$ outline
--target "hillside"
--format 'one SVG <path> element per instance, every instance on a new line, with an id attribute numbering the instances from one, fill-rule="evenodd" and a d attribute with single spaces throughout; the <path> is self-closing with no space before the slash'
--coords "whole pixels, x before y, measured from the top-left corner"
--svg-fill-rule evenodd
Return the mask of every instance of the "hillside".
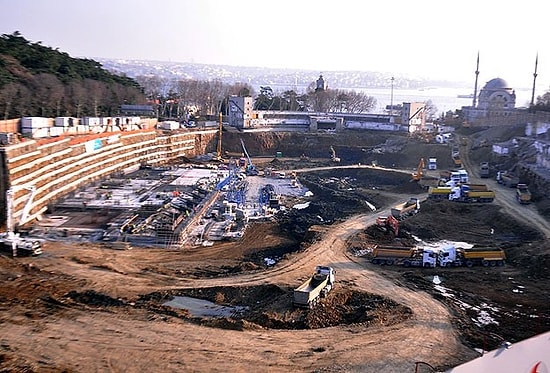
<path id="1" fill-rule="evenodd" d="M 39 42 L 33 43 L 27 40 L 18 31 L 10 35 L 5 34 L 0 36 L 0 111 L 6 119 L 24 116 L 61 116 L 108 115 L 115 114 L 121 103 L 145 103 L 145 98 L 137 82 L 125 76 L 112 74 L 102 67 L 100 63 L 90 59 L 72 58 L 66 53 L 44 46 Z"/>

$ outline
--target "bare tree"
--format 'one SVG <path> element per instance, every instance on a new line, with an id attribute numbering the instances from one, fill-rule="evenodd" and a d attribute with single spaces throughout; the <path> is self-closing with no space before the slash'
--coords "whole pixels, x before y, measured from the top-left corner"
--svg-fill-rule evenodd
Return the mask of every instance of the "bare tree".
<path id="1" fill-rule="evenodd" d="M 73 115 L 77 117 L 81 117 L 83 107 L 85 103 L 86 99 L 87 93 L 85 89 L 80 81 L 71 81 L 66 88 L 66 94 L 68 98 L 67 110 Z"/>
<path id="2" fill-rule="evenodd" d="M 428 100 L 424 103 L 426 108 L 425 111 L 427 112 L 425 113 L 426 117 L 426 119 L 431 120 L 433 120 L 438 117 L 437 116 L 438 109 L 437 108 L 433 103 L 432 100 Z"/>
<path id="3" fill-rule="evenodd" d="M 84 86 L 88 94 L 88 100 L 87 107 L 88 105 L 88 110 L 92 115 L 97 117 L 101 115 L 100 108 L 102 103 L 102 99 L 104 96 L 104 85 L 100 82 L 95 80 L 87 79 L 84 82 Z"/>
<path id="4" fill-rule="evenodd" d="M 26 86 L 22 85 L 18 85 L 17 95 L 13 103 L 14 113 L 16 117 L 21 117 L 30 115 L 32 110 L 31 105 L 32 105 L 31 98 L 31 92 Z"/>
<path id="5" fill-rule="evenodd" d="M 158 76 L 136 76 L 136 81 L 143 87 L 146 97 L 152 102 L 156 112 L 157 117 L 159 117 L 161 112 L 161 102 L 165 92 L 167 84 L 167 80 Z"/>
<path id="6" fill-rule="evenodd" d="M 10 114 L 14 100 L 16 99 L 20 84 L 11 82 L 4 86 L 0 91 L 0 107 L 4 106 L 3 107 L 4 111 L 4 120 L 9 119 Z"/>
<path id="7" fill-rule="evenodd" d="M 61 108 L 61 104 L 63 97 L 64 89 L 62 83 L 54 75 L 42 73 L 34 76 L 32 82 L 34 90 L 36 102 L 38 106 L 40 115 L 42 116 L 59 115 Z"/>

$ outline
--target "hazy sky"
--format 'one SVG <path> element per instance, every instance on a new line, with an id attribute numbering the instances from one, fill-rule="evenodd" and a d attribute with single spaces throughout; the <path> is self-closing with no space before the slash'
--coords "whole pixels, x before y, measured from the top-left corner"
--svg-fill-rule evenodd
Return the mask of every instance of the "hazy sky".
<path id="1" fill-rule="evenodd" d="M 480 85 L 495 77 L 504 78 L 513 88 L 532 87 L 535 58 L 539 54 L 537 94 L 550 88 L 550 44 L 547 36 L 550 30 L 545 2 L 532 0 L 464 0 L 456 1 L 434 0 L 272 0 L 91 0 L 0 0 L 0 34 L 9 34 L 19 30 L 26 39 L 66 52 L 73 57 L 139 59 L 267 67 L 284 67 L 316 70 L 320 72 L 335 70 L 357 70 L 386 72 L 390 75 L 407 74 L 461 81 L 474 81 L 476 54 L 480 53 Z"/>

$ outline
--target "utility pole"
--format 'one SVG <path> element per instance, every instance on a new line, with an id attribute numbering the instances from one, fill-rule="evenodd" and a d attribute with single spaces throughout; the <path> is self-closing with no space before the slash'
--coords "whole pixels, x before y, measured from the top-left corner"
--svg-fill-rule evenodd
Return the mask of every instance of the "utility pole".
<path id="1" fill-rule="evenodd" d="M 393 76 L 391 78 L 391 88 L 390 105 L 390 122 L 393 123 L 393 98 L 394 80 L 395 80 Z"/>

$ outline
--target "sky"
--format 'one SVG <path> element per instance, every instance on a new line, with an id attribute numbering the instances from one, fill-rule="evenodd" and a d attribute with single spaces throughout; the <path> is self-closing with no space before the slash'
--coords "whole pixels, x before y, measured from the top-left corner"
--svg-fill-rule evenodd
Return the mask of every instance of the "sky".
<path id="1" fill-rule="evenodd" d="M 536 56 L 538 60 L 537 96 L 550 89 L 550 44 L 547 37 L 549 30 L 545 2 L 540 0 L 464 0 L 456 1 L 434 0 L 276 0 L 272 1 L 250 0 L 0 0 L 0 34 L 9 34 L 18 31 L 28 40 L 65 52 L 74 57 L 148 60 L 315 70 L 320 72 L 353 70 L 382 72 L 392 76 L 406 75 L 455 81 L 474 81 L 478 52 L 480 57 L 479 86 L 496 77 L 506 80 L 511 88 L 532 88 Z"/>

